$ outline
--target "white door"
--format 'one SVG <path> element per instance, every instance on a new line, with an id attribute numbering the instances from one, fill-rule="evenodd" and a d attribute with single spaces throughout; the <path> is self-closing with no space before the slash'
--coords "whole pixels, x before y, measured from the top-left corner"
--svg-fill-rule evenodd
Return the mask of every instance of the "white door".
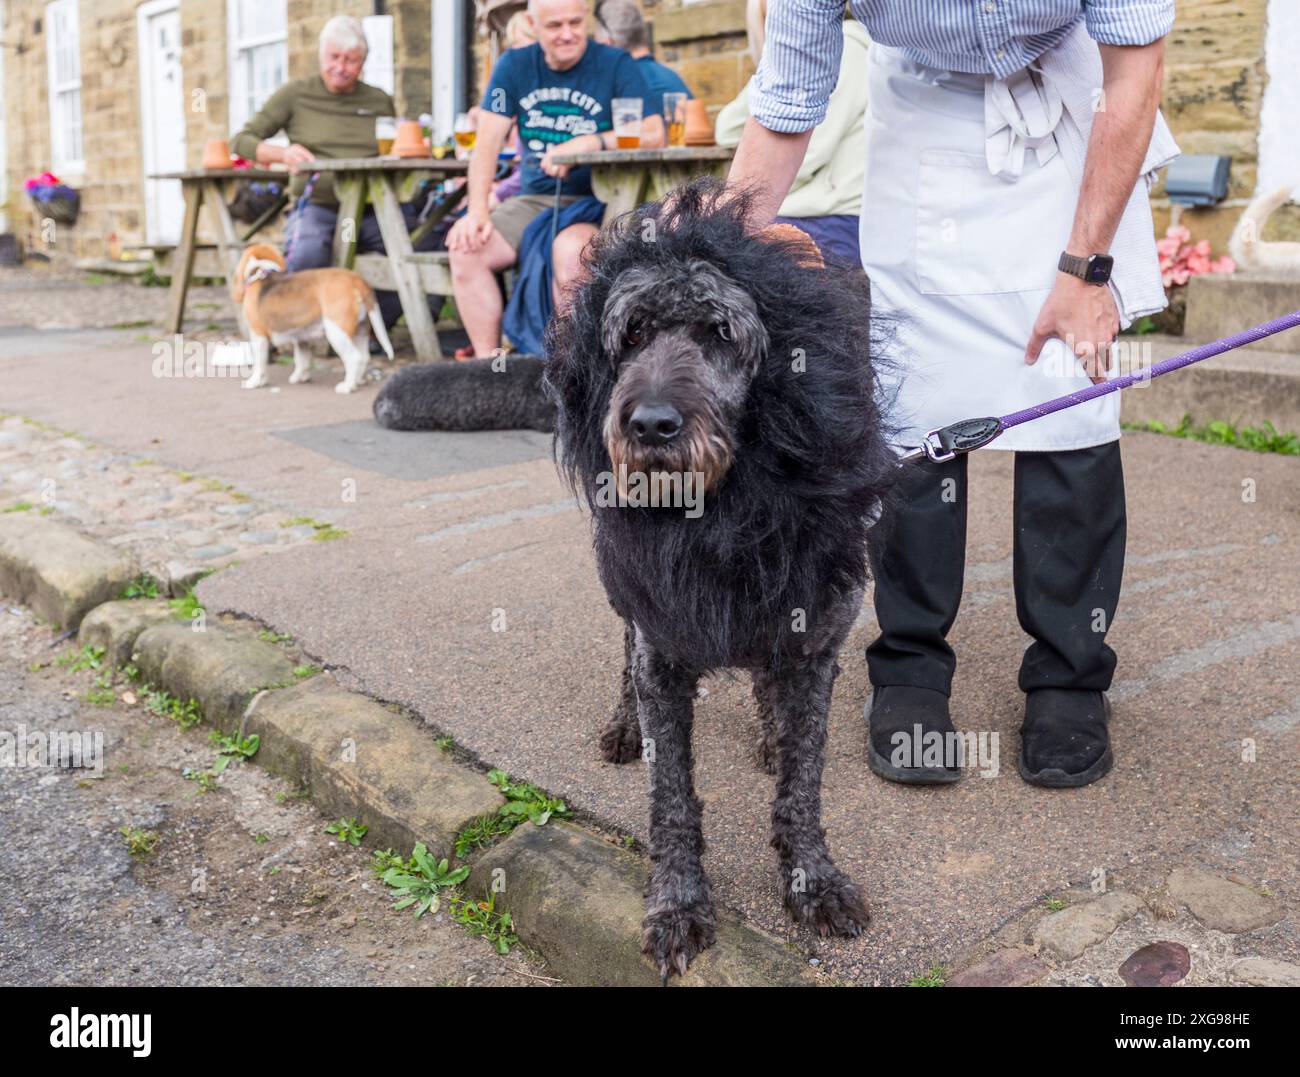
<path id="1" fill-rule="evenodd" d="M 142 133 L 144 175 L 184 170 L 186 164 L 186 138 L 181 56 L 179 0 L 152 0 L 138 8 L 138 25 L 140 46 Z M 183 218 L 183 199 L 180 181 L 145 179 L 146 234 L 148 243 L 173 244 L 179 241 Z"/>

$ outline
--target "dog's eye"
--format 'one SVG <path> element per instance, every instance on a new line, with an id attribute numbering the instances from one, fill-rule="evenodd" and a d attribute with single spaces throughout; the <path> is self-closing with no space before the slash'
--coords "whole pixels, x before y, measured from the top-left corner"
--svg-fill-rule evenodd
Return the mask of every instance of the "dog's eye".
<path id="1" fill-rule="evenodd" d="M 625 341 L 628 346 L 635 347 L 640 346 L 644 340 L 644 326 L 642 322 L 638 320 L 634 320 L 628 324 L 625 334 Z"/>
<path id="2" fill-rule="evenodd" d="M 715 330 L 722 341 L 729 342 L 733 339 L 730 325 L 726 322 L 719 322 L 715 324 Z"/>

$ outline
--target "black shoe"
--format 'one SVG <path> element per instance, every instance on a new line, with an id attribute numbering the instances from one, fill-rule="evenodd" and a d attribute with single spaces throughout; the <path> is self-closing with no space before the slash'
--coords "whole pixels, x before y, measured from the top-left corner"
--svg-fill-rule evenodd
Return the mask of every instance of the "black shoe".
<path id="1" fill-rule="evenodd" d="M 918 725 L 922 736 L 933 731 L 944 736 L 945 747 L 953 742 L 945 735 L 956 733 L 949 714 L 948 696 L 937 690 L 901 685 L 875 687 L 867 720 L 869 739 L 868 762 L 872 772 L 891 781 L 912 784 L 938 784 L 955 782 L 962 776 L 958 766 L 922 766 L 914 755 L 902 757 L 904 761 L 918 762 L 914 767 L 893 763 L 899 744 L 896 735 L 903 734 L 912 745 L 911 752 L 915 753 L 922 746 L 914 744 Z"/>
<path id="2" fill-rule="evenodd" d="M 1042 688 L 1027 692 L 1024 721 L 1021 729 L 1022 745 L 1018 763 L 1020 776 L 1029 783 L 1052 788 L 1070 788 L 1086 785 L 1106 775 L 1114 765 L 1107 727 L 1112 707 L 1102 691 Z"/>

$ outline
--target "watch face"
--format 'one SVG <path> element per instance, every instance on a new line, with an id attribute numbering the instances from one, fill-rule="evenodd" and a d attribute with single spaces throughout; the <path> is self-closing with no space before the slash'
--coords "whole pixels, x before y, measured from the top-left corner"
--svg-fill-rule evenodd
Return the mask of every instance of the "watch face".
<path id="1" fill-rule="evenodd" d="M 1113 258 L 1106 255 L 1092 255 L 1088 259 L 1085 279 L 1090 283 L 1099 284 L 1104 284 L 1109 281 L 1113 264 Z"/>

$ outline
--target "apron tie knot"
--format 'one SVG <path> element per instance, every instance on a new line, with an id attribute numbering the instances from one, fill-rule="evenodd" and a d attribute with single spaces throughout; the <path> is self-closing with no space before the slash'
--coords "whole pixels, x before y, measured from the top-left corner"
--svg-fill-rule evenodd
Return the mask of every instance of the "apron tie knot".
<path id="1" fill-rule="evenodd" d="M 1054 133 L 1063 113 L 1063 99 L 1055 87 L 1030 68 L 1024 68 L 1005 79 L 987 79 L 985 86 L 985 153 L 990 173 L 1002 179 L 1014 182 L 1022 173 L 1026 151 L 1032 149 L 1041 167 L 1059 152 Z"/>

